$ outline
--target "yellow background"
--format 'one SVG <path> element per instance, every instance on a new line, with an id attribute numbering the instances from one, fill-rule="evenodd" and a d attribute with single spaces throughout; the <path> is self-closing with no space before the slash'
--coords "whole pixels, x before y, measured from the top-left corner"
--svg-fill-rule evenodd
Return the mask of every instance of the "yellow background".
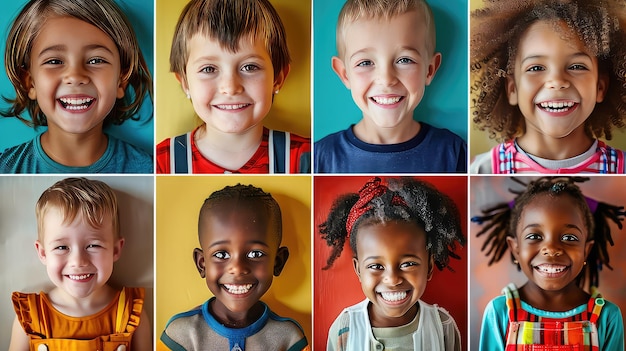
<path id="1" fill-rule="evenodd" d="M 311 0 L 270 0 L 279 14 L 286 29 L 288 45 L 292 59 L 291 70 L 281 91 L 275 97 L 273 106 L 263 124 L 270 128 L 292 132 L 305 137 L 311 137 L 310 86 Z M 155 140 L 157 144 L 164 139 L 188 132 L 200 124 L 201 120 L 195 115 L 190 101 L 188 101 L 173 73 L 169 72 L 169 54 L 175 26 L 181 12 L 187 2 L 178 0 L 157 0 L 156 5 L 156 60 L 156 80 L 155 118 L 156 126 Z"/>
<path id="2" fill-rule="evenodd" d="M 271 193 L 281 207 L 283 222 L 283 238 L 282 245 L 289 248 L 290 256 L 281 275 L 275 278 L 270 289 L 262 299 L 278 315 L 295 319 L 303 328 L 310 344 L 312 333 L 311 261 L 311 177 L 307 176 L 162 176 L 156 177 L 156 248 L 156 339 L 158 340 L 167 322 L 174 314 L 187 311 L 203 303 L 212 296 L 205 283 L 197 271 L 192 256 L 193 249 L 199 246 L 197 234 L 198 214 L 203 202 L 211 193 L 228 185 L 243 184 L 251 184 Z"/>
<path id="3" fill-rule="evenodd" d="M 470 125 L 469 131 L 470 137 L 470 161 L 478 154 L 489 151 L 492 147 L 496 145 L 496 142 L 488 137 L 488 133 L 480 131 L 476 128 L 472 120 L 472 114 L 473 110 L 471 104 L 471 97 L 470 100 L 470 112 L 468 117 Z M 613 136 L 612 140 L 608 141 L 608 144 L 613 147 L 622 150 L 626 150 L 626 130 L 620 131 L 614 128 L 613 132 Z M 483 1 L 481 0 L 470 0 L 470 12 L 482 7 Z M 471 29 L 471 23 L 472 19 L 470 15 L 470 38 L 472 34 Z M 471 74 L 470 76 L 470 82 L 472 79 Z M 471 63 L 472 57 L 471 56 L 470 61 Z"/>

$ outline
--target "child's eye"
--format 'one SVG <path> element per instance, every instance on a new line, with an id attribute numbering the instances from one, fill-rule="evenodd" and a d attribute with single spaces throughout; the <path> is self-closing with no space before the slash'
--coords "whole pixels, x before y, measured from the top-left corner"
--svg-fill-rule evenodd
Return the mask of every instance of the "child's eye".
<path id="1" fill-rule="evenodd" d="M 587 70 L 587 67 L 585 65 L 581 64 L 574 64 L 570 66 L 569 69 L 574 70 Z"/>
<path id="2" fill-rule="evenodd" d="M 87 64 L 100 64 L 107 63 L 107 61 L 101 58 L 92 58 L 87 61 Z"/>
<path id="3" fill-rule="evenodd" d="M 371 66 L 373 65 L 373 62 L 369 60 L 364 60 L 359 62 L 355 65 L 358 67 L 362 67 Z"/>
<path id="4" fill-rule="evenodd" d="M 213 256 L 214 257 L 218 259 L 222 260 L 230 258 L 230 256 L 228 252 L 224 251 L 218 251 L 214 253 Z"/>
<path id="5" fill-rule="evenodd" d="M 543 71 L 545 70 L 544 67 L 537 65 L 535 65 L 530 67 L 525 71 L 530 72 L 534 72 Z"/>
<path id="6" fill-rule="evenodd" d="M 415 61 L 409 58 L 404 57 L 399 59 L 395 62 L 398 64 L 408 64 L 415 63 Z"/>
<path id="7" fill-rule="evenodd" d="M 527 240 L 540 240 L 542 239 L 541 235 L 534 233 L 529 233 L 531 234 L 527 234 L 524 238 Z"/>
<path id="8" fill-rule="evenodd" d="M 367 269 L 378 270 L 382 270 L 385 268 L 380 264 L 371 264 L 366 267 Z"/>
<path id="9" fill-rule="evenodd" d="M 208 66 L 203 68 L 199 71 L 201 72 L 204 73 L 213 73 L 217 70 L 212 66 Z"/>
<path id="10" fill-rule="evenodd" d="M 255 71 L 260 69 L 260 67 L 254 64 L 245 64 L 241 69 L 242 71 L 247 72 Z"/>
<path id="11" fill-rule="evenodd" d="M 570 234 L 566 234 L 562 236 L 562 240 L 565 241 L 579 241 L 578 237 L 576 235 Z"/>
<path id="12" fill-rule="evenodd" d="M 265 256 L 265 253 L 259 250 L 252 250 L 254 251 L 250 251 L 247 255 L 248 258 L 253 259 L 261 258 L 261 257 Z"/>
<path id="13" fill-rule="evenodd" d="M 54 250 L 57 250 L 61 251 L 65 250 L 69 250 L 69 246 L 61 245 L 60 246 L 54 247 L 53 251 Z"/>
<path id="14" fill-rule="evenodd" d="M 87 249 L 101 248 L 102 246 L 98 244 L 89 244 L 88 246 L 87 244 Z"/>
<path id="15" fill-rule="evenodd" d="M 409 262 L 405 262 L 400 265 L 400 268 L 408 268 L 416 266 L 418 266 L 418 263 L 416 262 L 411 261 Z"/>
<path id="16" fill-rule="evenodd" d="M 58 65 L 64 63 L 61 60 L 57 59 L 52 59 L 45 61 L 44 64 L 53 65 Z"/>

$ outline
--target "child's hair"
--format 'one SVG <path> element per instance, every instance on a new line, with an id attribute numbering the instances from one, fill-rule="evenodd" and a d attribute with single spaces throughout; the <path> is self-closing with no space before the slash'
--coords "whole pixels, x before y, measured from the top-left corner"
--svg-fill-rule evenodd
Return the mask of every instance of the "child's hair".
<path id="1" fill-rule="evenodd" d="M 265 47 L 271 58 L 275 79 L 283 68 L 289 67 L 290 59 L 284 26 L 277 12 L 268 0 L 192 0 L 183 9 L 176 26 L 170 54 L 170 71 L 179 74 L 182 78 L 186 78 L 186 66 L 189 56 L 188 43 L 195 34 L 201 34 L 218 41 L 223 48 L 233 52 L 237 52 L 241 38 L 249 37 L 263 40 Z"/>
<path id="2" fill-rule="evenodd" d="M 112 223 L 113 234 L 116 239 L 120 237 L 120 230 L 117 198 L 112 188 L 102 181 L 83 178 L 67 178 L 57 182 L 43 192 L 36 204 L 36 216 L 38 227 L 38 239 L 42 241 L 44 233 L 44 218 L 49 209 L 54 208 L 60 210 L 64 217 L 64 223 L 70 223 L 80 214 L 84 220 L 93 228 L 101 228 L 105 220 L 110 220 Z"/>
<path id="3" fill-rule="evenodd" d="M 508 250 L 507 237 L 517 237 L 517 225 L 524 209 L 536 196 L 545 195 L 552 197 L 569 196 L 580 210 L 588 233 L 588 240 L 594 240 L 594 243 L 587 257 L 587 264 L 576 278 L 577 285 L 582 288 L 599 285 L 599 272 L 604 264 L 611 269 L 607 247 L 608 242 L 612 247 L 613 243 L 607 219 L 612 220 L 621 229 L 624 215 L 623 206 L 619 207 L 600 202 L 584 196 L 579 188 L 575 183 L 590 180 L 585 177 L 542 177 L 530 182 L 527 186 L 517 178 L 513 177 L 512 180 L 525 186 L 525 190 L 520 192 L 509 190 L 517 195 L 513 201 L 508 203 L 502 203 L 482 211 L 484 216 L 474 216 L 471 220 L 479 224 L 486 224 L 476 236 L 487 234 L 487 238 L 481 247 L 481 251 L 487 250 L 486 255 L 490 257 L 489 265 L 498 262 Z M 511 253 L 511 258 L 514 263 L 514 258 Z"/>
<path id="4" fill-rule="evenodd" d="M 562 22 L 579 37 L 591 54 L 597 57 L 600 75 L 606 75 L 609 80 L 607 92 L 603 102 L 598 104 L 584 124 L 586 134 L 593 138 L 605 137 L 610 140 L 612 127 L 623 128 L 626 114 L 626 5 L 623 0 L 533 0 L 508 0 L 506 1 L 486 1 L 485 8 L 472 12 L 470 41 L 472 84 L 471 89 L 473 109 L 473 120 L 481 131 L 487 130 L 490 137 L 500 141 L 508 140 L 525 133 L 525 120 L 518 107 L 509 104 L 506 89 L 506 76 L 513 76 L 515 59 L 521 37 L 532 24 L 538 21 L 548 21 L 554 25 L 554 30 L 564 32 L 557 24 Z"/>
<path id="5" fill-rule="evenodd" d="M 199 216 L 199 226 L 198 230 L 199 236 L 202 231 L 202 218 L 206 216 L 211 210 L 218 207 L 223 204 L 235 202 L 244 206 L 248 203 L 252 203 L 261 204 L 264 208 L 266 212 L 263 216 L 271 220 L 272 231 L 276 234 L 278 246 L 282 240 L 282 219 L 280 206 L 270 193 L 266 193 L 260 188 L 255 187 L 252 185 L 246 185 L 238 184 L 234 186 L 227 186 L 220 190 L 213 192 L 204 202 L 201 208 Z"/>
<path id="6" fill-rule="evenodd" d="M 424 230 L 426 237 L 426 249 L 433 258 L 437 267 L 441 270 L 449 265 L 449 257 L 460 259 L 458 255 L 454 253 L 457 241 L 460 245 L 465 245 L 465 239 L 462 233 L 459 211 L 451 199 L 426 182 L 410 178 L 389 179 L 389 188 L 381 183 L 381 178 L 375 177 L 364 185 L 358 193 L 351 193 L 340 196 L 335 201 L 325 222 L 319 225 L 319 231 L 322 237 L 332 249 L 331 254 L 324 269 L 328 269 L 340 255 L 343 249 L 346 239 L 349 239 L 350 246 L 355 257 L 357 257 L 356 240 L 359 227 L 393 221 L 401 221 L 414 223 Z"/>
<path id="7" fill-rule="evenodd" d="M 344 31 L 346 26 L 362 18 L 369 19 L 376 19 L 381 18 L 387 20 L 405 13 L 413 11 L 421 12 L 424 16 L 425 24 L 428 29 L 428 38 L 426 46 L 430 54 L 434 53 L 436 42 L 436 34 L 434 17 L 431 8 L 425 0 L 347 0 L 340 12 L 337 24 L 336 31 L 337 50 L 339 54 L 339 57 L 343 57 L 345 48 Z"/>
<path id="8" fill-rule="evenodd" d="M 72 17 L 91 24 L 107 34 L 116 45 L 120 55 L 122 81 L 128 84 L 124 98 L 116 100 L 114 107 L 105 119 L 104 124 L 122 124 L 126 119 L 140 120 L 138 113 L 146 93 L 152 96 L 152 78 L 130 23 L 119 7 L 111 0 L 94 0 L 77 2 L 72 0 L 35 0 L 29 2 L 22 10 L 13 23 L 8 36 L 5 54 L 5 66 L 8 76 L 16 91 L 15 99 L 3 98 L 12 105 L 8 110 L 0 112 L 5 117 L 15 116 L 27 125 L 36 127 L 47 125 L 47 120 L 36 100 L 31 100 L 28 96 L 29 88 L 25 83 L 24 78 L 30 67 L 31 52 L 33 44 L 41 29 L 47 20 L 54 17 Z M 30 120 L 21 116 L 25 109 L 30 115 Z"/>

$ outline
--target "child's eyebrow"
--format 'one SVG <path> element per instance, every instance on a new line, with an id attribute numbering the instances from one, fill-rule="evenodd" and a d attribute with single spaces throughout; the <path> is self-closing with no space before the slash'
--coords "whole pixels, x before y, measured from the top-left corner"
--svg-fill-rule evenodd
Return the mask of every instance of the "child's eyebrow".
<path id="1" fill-rule="evenodd" d="M 409 51 L 415 54 L 416 55 L 421 57 L 419 50 L 413 47 L 407 46 L 401 46 L 397 52 L 402 52 Z M 367 47 L 359 50 L 353 53 L 349 58 L 351 59 L 356 55 L 365 53 L 366 54 L 372 51 L 373 51 L 377 50 L 373 47 Z"/>
<path id="2" fill-rule="evenodd" d="M 540 228 L 544 226 L 538 223 L 530 223 L 522 228 L 522 231 L 528 228 Z M 575 229 L 581 232 L 582 233 L 583 232 L 581 228 L 580 230 L 580 227 L 574 224 L 565 224 L 563 227 L 570 229 Z"/>
<path id="3" fill-rule="evenodd" d="M 524 63 L 529 60 L 540 59 L 544 59 L 548 57 L 550 55 L 538 54 L 534 55 L 534 54 L 529 55 L 531 56 L 527 56 L 522 59 L 521 63 Z M 589 54 L 582 52 L 578 52 L 568 56 L 568 59 L 579 58 L 579 57 L 591 59 L 592 58 Z"/>
<path id="4" fill-rule="evenodd" d="M 212 248 L 212 247 L 226 244 L 230 244 L 232 242 L 229 240 L 220 240 L 209 245 L 208 248 Z M 245 243 L 250 244 L 256 244 L 264 246 L 269 248 L 269 246 L 266 242 L 258 240 L 252 240 Z"/>
<path id="5" fill-rule="evenodd" d="M 411 258 L 422 261 L 421 260 L 423 259 L 419 256 L 414 254 L 405 254 L 400 256 L 401 259 Z M 368 256 L 363 259 L 364 262 L 370 260 L 379 260 L 383 258 L 383 256 Z"/>
<path id="6" fill-rule="evenodd" d="M 59 44 L 57 45 L 53 45 L 45 48 L 39 53 L 38 57 L 44 56 L 46 53 L 51 52 L 58 52 L 67 51 L 67 46 L 63 44 Z M 87 51 L 99 50 L 101 49 L 106 51 L 112 55 L 113 55 L 113 51 L 111 50 L 107 47 L 103 45 L 97 44 L 91 44 L 84 47 L 84 50 Z"/>

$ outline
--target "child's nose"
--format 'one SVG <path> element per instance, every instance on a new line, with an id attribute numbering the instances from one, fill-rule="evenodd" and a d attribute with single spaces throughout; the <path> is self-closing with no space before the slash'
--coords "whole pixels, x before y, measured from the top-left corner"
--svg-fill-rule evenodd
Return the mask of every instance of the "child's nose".
<path id="1" fill-rule="evenodd" d="M 84 68 L 81 64 L 68 64 L 68 66 L 64 73 L 63 82 L 66 84 L 76 84 L 74 85 L 87 84 L 89 79 Z"/>
<path id="2" fill-rule="evenodd" d="M 377 78 L 376 79 L 378 83 L 384 86 L 394 86 L 397 82 L 397 78 L 395 68 L 391 65 L 385 65 L 383 64 L 378 66 Z"/>
<path id="3" fill-rule="evenodd" d="M 225 73 L 221 75 L 219 84 L 219 89 L 222 94 L 229 95 L 235 95 L 241 93 L 243 89 L 239 75 L 235 73 Z"/>
<path id="4" fill-rule="evenodd" d="M 402 281 L 402 279 L 398 271 L 394 269 L 388 269 L 385 273 L 383 280 L 383 282 L 389 285 L 395 286 L 400 284 Z"/>
<path id="5" fill-rule="evenodd" d="M 229 263 L 228 270 L 230 274 L 238 275 L 242 275 L 250 273 L 250 268 L 249 268 L 247 260 L 243 257 L 232 257 Z"/>
<path id="6" fill-rule="evenodd" d="M 562 72 L 553 72 L 549 75 L 548 79 L 545 84 L 547 88 L 557 90 L 569 88 L 570 84 Z"/>
<path id="7" fill-rule="evenodd" d="M 563 254 L 563 251 L 561 246 L 560 243 L 551 241 L 545 241 L 545 245 L 543 246 L 541 250 L 541 254 L 547 256 L 559 256 Z"/>
<path id="8" fill-rule="evenodd" d="M 87 253 L 83 250 L 72 250 L 71 254 L 70 255 L 70 262 L 71 266 L 76 267 L 83 267 L 88 265 L 89 261 L 87 257 Z"/>

